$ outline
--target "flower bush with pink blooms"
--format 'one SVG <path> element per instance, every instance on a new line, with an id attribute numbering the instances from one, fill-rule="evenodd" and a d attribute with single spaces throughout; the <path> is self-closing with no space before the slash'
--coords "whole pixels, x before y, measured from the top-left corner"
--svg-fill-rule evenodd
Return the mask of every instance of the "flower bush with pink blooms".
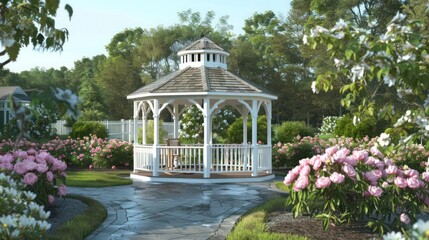
<path id="1" fill-rule="evenodd" d="M 404 166 L 397 165 L 391 158 L 385 156 L 381 147 L 377 144 L 372 145 L 367 142 L 356 147 L 335 145 L 325 149 L 325 153 L 301 160 L 297 166 L 290 170 L 284 180 L 284 184 L 291 186 L 290 195 L 287 201 L 289 205 L 293 207 L 293 212 L 295 217 L 301 214 L 308 214 L 322 220 L 325 229 L 332 225 L 363 219 L 368 221 L 368 226 L 382 233 L 386 230 L 395 229 L 403 229 L 410 222 L 416 222 L 416 217 L 421 211 L 422 207 L 429 205 L 428 190 L 429 172 L 420 173 L 414 169 Z"/>
<path id="2" fill-rule="evenodd" d="M 64 171 L 67 167 L 66 163 L 54 157 L 49 153 L 44 151 L 38 151 L 32 148 L 31 148 L 26 151 L 20 150 L 0 155 L 0 172 L 4 172 L 16 180 L 21 182 L 25 185 L 25 189 L 34 193 L 37 195 L 35 201 L 39 204 L 46 205 L 53 202 L 55 196 L 63 197 L 66 193 L 66 187 L 63 185 L 57 187 L 57 179 L 65 180 L 66 175 Z"/>

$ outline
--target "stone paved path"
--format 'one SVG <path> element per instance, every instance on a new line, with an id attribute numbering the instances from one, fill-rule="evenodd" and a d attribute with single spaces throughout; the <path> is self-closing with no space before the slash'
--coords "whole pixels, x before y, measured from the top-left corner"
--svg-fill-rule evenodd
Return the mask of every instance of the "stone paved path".
<path id="1" fill-rule="evenodd" d="M 276 191 L 271 188 L 271 182 L 261 183 L 213 184 L 191 184 L 169 183 L 139 182 L 135 181 L 132 185 L 126 186 L 99 188 L 82 188 L 68 187 L 69 193 L 87 196 L 100 201 L 107 208 L 108 216 L 102 225 L 91 235 L 87 239 L 95 240 L 120 239 L 224 239 L 240 216 L 249 209 L 276 195 Z"/>

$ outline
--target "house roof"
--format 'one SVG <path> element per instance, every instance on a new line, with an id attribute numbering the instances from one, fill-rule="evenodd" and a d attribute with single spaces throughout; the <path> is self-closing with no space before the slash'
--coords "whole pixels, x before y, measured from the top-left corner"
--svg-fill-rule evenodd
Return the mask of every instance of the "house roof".
<path id="1" fill-rule="evenodd" d="M 255 94 L 266 94 L 275 96 L 269 91 L 257 85 L 239 77 L 236 75 L 222 68 L 212 68 L 201 66 L 203 67 L 189 67 L 177 71 L 163 77 L 150 84 L 139 89 L 127 96 L 129 99 L 136 98 L 146 94 L 152 94 L 159 95 L 170 93 L 199 93 L 203 92 L 220 93 L 238 93 L 254 95 Z"/>
<path id="2" fill-rule="evenodd" d="M 27 94 L 23 91 L 21 87 L 17 86 L 8 86 L 6 87 L 0 87 L 0 100 L 8 100 L 9 96 L 12 95 L 16 99 L 14 100 L 23 101 L 29 102 L 30 100 L 30 99 Z"/>

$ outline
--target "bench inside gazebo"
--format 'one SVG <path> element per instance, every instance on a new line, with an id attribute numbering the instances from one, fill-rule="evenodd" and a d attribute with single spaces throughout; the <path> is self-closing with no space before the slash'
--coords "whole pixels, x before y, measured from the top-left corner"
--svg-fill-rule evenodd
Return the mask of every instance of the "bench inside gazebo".
<path id="1" fill-rule="evenodd" d="M 161 78 L 150 84 L 139 89 L 126 97 L 134 101 L 134 172 L 130 177 L 147 181 L 208 182 L 262 181 L 275 177 L 271 172 L 272 165 L 271 154 L 271 101 L 278 98 L 267 90 L 237 76 L 228 71 L 226 61 L 229 54 L 207 38 L 203 37 L 179 52 L 180 61 L 179 70 Z M 243 140 L 241 144 L 212 144 L 212 127 L 213 113 L 226 106 L 230 106 L 236 109 L 243 118 Z M 179 121 L 180 115 L 192 105 L 196 106 L 202 113 L 204 120 L 204 142 L 200 144 L 187 145 L 181 144 L 178 138 Z M 160 121 L 159 116 L 164 109 L 170 113 L 174 122 L 174 138 L 166 142 L 160 140 L 158 131 Z M 267 123 L 267 144 L 258 144 L 257 133 L 257 120 L 261 107 L 265 112 Z M 151 112 L 154 123 L 154 144 L 147 144 L 146 132 L 148 116 Z M 251 117 L 252 127 L 251 136 L 247 136 L 247 118 Z M 142 141 L 138 142 L 138 121 L 142 121 Z"/>

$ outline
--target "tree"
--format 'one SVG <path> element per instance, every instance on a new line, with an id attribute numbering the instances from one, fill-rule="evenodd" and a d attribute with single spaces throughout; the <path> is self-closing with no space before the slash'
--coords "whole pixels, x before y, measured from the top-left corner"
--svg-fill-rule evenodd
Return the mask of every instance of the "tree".
<path id="1" fill-rule="evenodd" d="M 59 7 L 59 0 L 34 1 L 24 0 L 2 0 L 0 6 L 0 16 L 1 22 L 0 31 L 2 36 L 1 41 L 1 46 L 0 57 L 4 57 L 0 64 L 0 70 L 7 64 L 12 61 L 16 61 L 21 48 L 30 44 L 37 48 L 45 50 L 52 50 L 56 51 L 61 50 L 68 37 L 68 31 L 64 28 L 56 28 L 55 22 L 54 18 Z M 70 19 L 74 11 L 71 6 L 66 3 L 65 9 L 68 13 Z"/>
<path id="2" fill-rule="evenodd" d="M 355 116 L 355 122 L 359 120 L 364 114 L 381 118 L 391 116 L 396 122 L 393 129 L 386 130 L 407 142 L 411 139 L 429 138 L 429 80 L 429 44 L 427 40 L 429 36 L 428 28 L 429 10 L 427 4 L 420 1 L 411 1 L 410 5 L 406 7 L 408 13 L 413 13 L 407 18 L 405 14 L 398 13 L 388 24 L 387 31 L 380 36 L 375 36 L 369 31 L 357 27 L 347 22 L 339 21 L 334 27 L 329 30 L 319 26 L 311 30 L 311 34 L 307 39 L 308 44 L 313 48 L 321 44 L 328 46 L 327 52 L 336 63 L 336 68 L 318 76 L 312 86 L 314 91 L 325 90 L 331 90 L 333 80 L 340 77 L 347 78 L 348 82 L 340 89 L 345 95 L 342 101 L 343 106 L 349 107 L 355 102 L 358 107 Z M 404 108 L 397 108 L 399 101 Z M 419 11 L 419 7 L 424 7 L 425 11 Z M 381 98 L 382 102 L 378 102 Z"/>

